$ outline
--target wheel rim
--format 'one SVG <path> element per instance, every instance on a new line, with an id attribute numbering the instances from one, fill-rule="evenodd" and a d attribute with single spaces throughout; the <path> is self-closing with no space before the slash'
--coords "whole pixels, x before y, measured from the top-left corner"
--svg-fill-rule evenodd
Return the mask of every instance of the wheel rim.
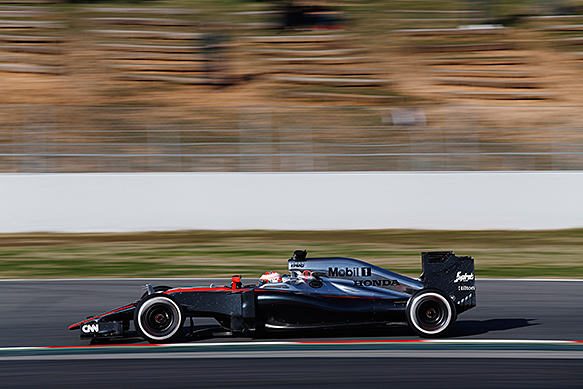
<path id="1" fill-rule="evenodd" d="M 431 299 L 427 299 L 419 304 L 416 314 L 419 324 L 425 329 L 430 330 L 434 330 L 440 327 L 443 323 L 446 318 L 446 308 L 443 303 L 437 300 Z"/>
<path id="2" fill-rule="evenodd" d="M 160 335 L 162 335 L 172 326 L 174 318 L 174 313 L 167 305 L 161 304 L 156 304 L 148 309 L 145 313 L 145 325 L 148 330 L 153 333 Z"/>
<path id="3" fill-rule="evenodd" d="M 427 293 L 414 298 L 411 308 L 412 312 L 411 319 L 412 319 L 412 323 L 419 331 L 428 335 L 434 335 L 439 333 L 447 328 L 451 322 L 452 318 L 452 311 L 450 305 L 444 296 L 437 293 Z"/>
<path id="4" fill-rule="evenodd" d="M 138 325 L 145 335 L 154 340 L 164 340 L 168 339 L 177 333 L 180 328 L 181 318 L 181 313 L 179 308 L 175 302 L 165 297 L 156 297 L 145 302 L 140 308 L 138 315 Z"/>

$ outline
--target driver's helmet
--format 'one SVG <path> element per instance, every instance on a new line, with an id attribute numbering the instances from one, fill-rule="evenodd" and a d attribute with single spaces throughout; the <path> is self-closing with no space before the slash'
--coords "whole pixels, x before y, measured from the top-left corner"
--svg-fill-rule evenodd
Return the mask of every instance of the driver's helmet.
<path id="1" fill-rule="evenodd" d="M 282 282 L 282 278 L 280 274 L 277 272 L 273 271 L 269 271 L 267 272 L 266 272 L 260 277 L 259 282 L 260 285 L 263 285 L 267 283 L 278 283 Z"/>

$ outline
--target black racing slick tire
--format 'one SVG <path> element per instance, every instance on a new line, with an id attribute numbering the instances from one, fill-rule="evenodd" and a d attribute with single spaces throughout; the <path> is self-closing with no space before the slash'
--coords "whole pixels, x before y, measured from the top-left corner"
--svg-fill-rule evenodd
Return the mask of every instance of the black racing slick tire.
<path id="1" fill-rule="evenodd" d="M 443 336 L 453 325 L 457 317 L 455 306 L 452 300 L 441 291 L 433 289 L 425 289 L 417 292 L 408 301 L 406 310 L 407 316 L 407 321 L 410 327 L 415 333 L 421 337 L 432 338 Z"/>
<path id="2" fill-rule="evenodd" d="M 184 321 L 184 314 L 182 308 L 175 300 L 168 296 L 157 293 L 148 296 L 140 301 L 135 310 L 134 315 L 134 322 L 135 328 L 139 335 L 151 343 L 171 342 L 180 336 Z"/>

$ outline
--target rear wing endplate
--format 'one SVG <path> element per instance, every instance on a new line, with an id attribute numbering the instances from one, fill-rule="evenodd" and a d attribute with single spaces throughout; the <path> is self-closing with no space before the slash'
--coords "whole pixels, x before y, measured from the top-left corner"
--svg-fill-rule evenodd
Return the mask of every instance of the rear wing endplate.
<path id="1" fill-rule="evenodd" d="M 423 283 L 425 288 L 431 288 L 438 289 L 450 296 L 456 306 L 457 314 L 476 306 L 476 288 L 475 283 L 474 260 L 472 257 L 466 256 L 457 257 L 452 251 L 444 251 L 442 252 L 422 252 L 422 262 L 423 272 L 420 279 Z"/>

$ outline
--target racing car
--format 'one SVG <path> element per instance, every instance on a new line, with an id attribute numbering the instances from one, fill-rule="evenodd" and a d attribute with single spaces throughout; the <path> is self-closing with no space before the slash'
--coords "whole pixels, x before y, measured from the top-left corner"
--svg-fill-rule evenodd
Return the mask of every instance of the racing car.
<path id="1" fill-rule="evenodd" d="M 288 263 L 289 275 L 282 276 L 274 272 L 265 273 L 257 285 L 244 285 L 239 275 L 232 276 L 230 285 L 201 287 L 175 287 L 146 285 L 147 291 L 136 301 L 104 313 L 90 317 L 69 326 L 69 330 L 79 330 L 82 339 L 101 340 L 128 337 L 137 334 L 151 343 L 168 343 L 177 340 L 183 331 L 185 320 L 189 318 L 192 335 L 194 318 L 214 318 L 220 325 L 222 331 L 233 335 L 252 334 L 264 331 L 341 328 L 346 327 L 365 328 L 369 326 L 407 325 L 420 337 L 439 337 L 445 335 L 460 314 L 476 306 L 476 293 L 473 257 L 457 256 L 451 251 L 422 253 L 422 275 L 416 279 L 395 273 L 357 259 L 341 257 L 308 258 L 306 251 L 296 250 Z M 132 320 L 134 331 L 130 327 Z"/>

